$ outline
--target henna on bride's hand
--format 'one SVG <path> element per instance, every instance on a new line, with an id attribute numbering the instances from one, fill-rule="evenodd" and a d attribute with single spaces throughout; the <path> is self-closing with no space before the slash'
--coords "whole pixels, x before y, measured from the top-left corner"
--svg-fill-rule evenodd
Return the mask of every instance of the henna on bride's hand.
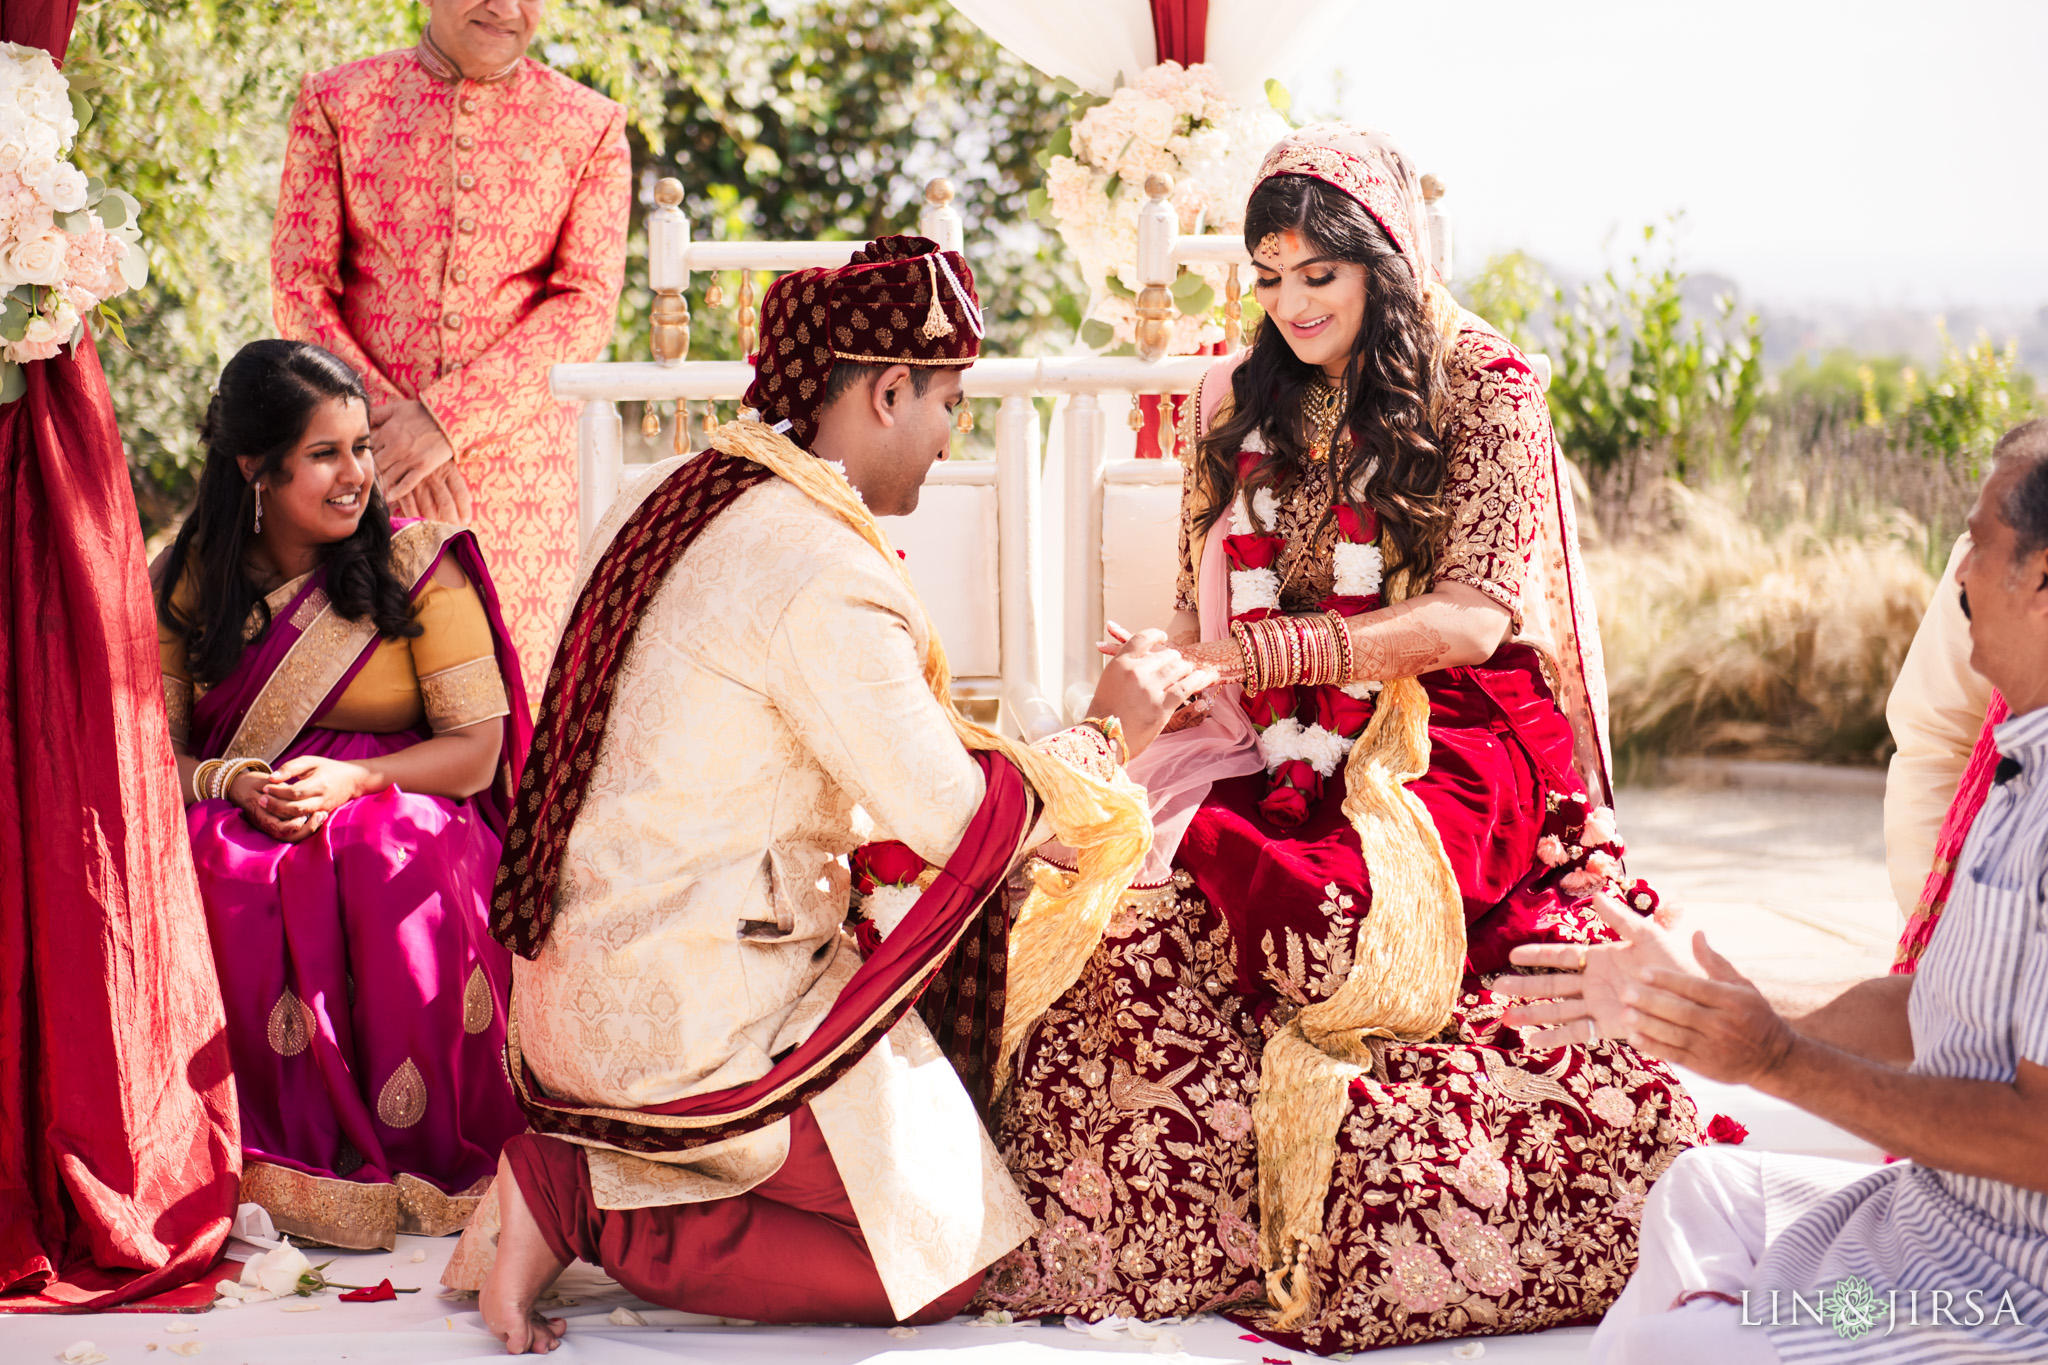
<path id="1" fill-rule="evenodd" d="M 1214 670 L 1219 676 L 1219 680 L 1226 683 L 1242 682 L 1244 675 L 1242 650 L 1235 641 L 1219 640 L 1187 644 L 1177 647 L 1179 653 L 1190 662 Z"/>
<path id="2" fill-rule="evenodd" d="M 1375 622 L 1353 636 L 1358 677 L 1384 679 L 1417 676 L 1437 666 L 1449 652 L 1448 643 L 1438 631 L 1411 615 Z"/>
<path id="3" fill-rule="evenodd" d="M 1211 705 L 1206 690 L 1193 696 L 1175 712 L 1162 729 L 1162 734 L 1172 733 L 1199 725 L 1211 714 Z"/>

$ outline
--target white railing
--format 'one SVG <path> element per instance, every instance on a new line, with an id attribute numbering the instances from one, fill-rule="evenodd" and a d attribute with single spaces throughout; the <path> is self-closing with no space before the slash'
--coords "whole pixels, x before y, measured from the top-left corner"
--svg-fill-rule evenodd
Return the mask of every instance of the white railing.
<path id="1" fill-rule="evenodd" d="M 1101 664 L 1094 646 L 1110 616 L 1135 626 L 1163 624 L 1171 610 L 1181 470 L 1177 460 L 1123 458 L 1113 449 L 1105 395 L 1117 395 L 1134 415 L 1137 396 L 1191 394 L 1212 357 L 1164 357 L 1173 314 L 1169 288 L 1184 263 L 1229 266 L 1232 297 L 1248 255 L 1236 237 L 1179 237 L 1167 199 L 1172 182 L 1155 176 L 1141 220 L 1139 357 L 982 358 L 962 377 L 969 398 L 998 399 L 994 460 L 946 462 L 935 468 L 916 513 L 887 524 L 946 643 L 961 698 L 998 698 L 1008 727 L 1033 738 L 1060 726 L 1084 705 Z M 650 280 L 656 292 L 652 362 L 555 365 L 550 378 L 555 396 L 578 403 L 580 536 L 585 542 L 621 488 L 625 442 L 618 402 L 646 403 L 648 435 L 660 430 L 654 404 L 675 404 L 678 447 L 687 447 L 688 404 L 738 400 L 753 377 L 752 366 L 740 361 L 688 362 L 689 312 L 683 297 L 692 272 L 741 271 L 737 309 L 743 350 L 752 350 L 757 319 L 751 273 L 845 264 L 858 242 L 692 242 L 677 182 L 663 181 L 649 222 Z M 918 231 L 957 251 L 962 237 L 950 182 L 930 184 Z M 1227 345 L 1237 345 L 1237 297 L 1225 300 Z M 1042 429 L 1036 398 L 1054 399 L 1052 429 Z M 705 290 L 704 307 L 724 306 L 716 279 Z"/>

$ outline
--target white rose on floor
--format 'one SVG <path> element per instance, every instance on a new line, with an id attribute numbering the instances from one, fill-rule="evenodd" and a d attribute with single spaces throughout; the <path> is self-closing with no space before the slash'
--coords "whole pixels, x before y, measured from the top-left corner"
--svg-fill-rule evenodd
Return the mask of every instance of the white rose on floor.
<path id="1" fill-rule="evenodd" d="M 53 209 L 64 214 L 85 209 L 88 195 L 88 181 L 83 172 L 68 164 L 60 164 L 51 177 L 45 193 Z"/>
<path id="2" fill-rule="evenodd" d="M 22 283 L 46 286 L 55 285 L 62 277 L 68 240 L 61 233 L 51 232 L 17 243 L 6 255 L 4 272 L 0 272 L 0 282 L 9 285 Z"/>
<path id="3" fill-rule="evenodd" d="M 301 1276 L 311 1271 L 311 1264 L 300 1250 L 286 1241 L 276 1248 L 243 1263 L 240 1282 L 243 1286 L 261 1290 L 280 1297 L 296 1292 Z"/>

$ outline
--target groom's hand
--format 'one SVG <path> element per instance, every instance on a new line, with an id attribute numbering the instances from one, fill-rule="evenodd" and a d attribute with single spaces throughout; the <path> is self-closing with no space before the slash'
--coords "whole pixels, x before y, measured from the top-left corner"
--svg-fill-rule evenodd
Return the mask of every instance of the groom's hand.
<path id="1" fill-rule="evenodd" d="M 1106 664 L 1087 714 L 1100 717 L 1115 716 L 1121 723 L 1126 744 L 1133 758 L 1156 738 L 1169 718 L 1193 695 L 1217 681 L 1213 671 L 1196 666 L 1167 644 L 1163 631 L 1146 630 L 1124 639 L 1115 656 Z M 1112 634 L 1122 634 L 1112 625 Z"/>

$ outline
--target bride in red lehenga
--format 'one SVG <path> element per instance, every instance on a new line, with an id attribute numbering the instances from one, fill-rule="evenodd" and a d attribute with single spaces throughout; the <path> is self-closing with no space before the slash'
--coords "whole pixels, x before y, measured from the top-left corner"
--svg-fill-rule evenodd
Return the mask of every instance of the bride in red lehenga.
<path id="1" fill-rule="evenodd" d="M 989 1271 L 981 1303 L 1018 1312 L 1154 1318 L 1220 1307 L 1279 1343 L 1324 1354 L 1437 1338 L 1594 1322 L 1628 1279 L 1646 1188 L 1700 1133 L 1693 1107 L 1666 1068 L 1612 1042 L 1533 1053 L 1486 986 L 1516 944 L 1608 938 L 1587 895 L 1620 874 L 1609 797 L 1597 628 L 1581 580 L 1570 496 L 1539 383 L 1519 351 L 1453 301 L 1432 274 L 1417 177 L 1383 134 L 1330 123 L 1297 131 L 1270 152 L 1244 219 L 1265 318 L 1249 350 L 1210 369 L 1191 408 L 1199 414 L 1185 496 L 1177 642 L 1224 677 L 1201 720 L 1160 738 L 1130 770 L 1151 792 L 1156 834 L 1150 889 L 1131 894 L 1083 974 L 1020 1048 L 996 1136 L 1044 1229 Z"/>
<path id="2" fill-rule="evenodd" d="M 222 1009 L 189 850 L 159 683 L 154 615 L 134 498 L 105 380 L 89 337 L 64 354 L 23 366 L 27 394 L 0 408 L 0 768 L 0 1311 L 105 1309 L 190 1283 L 214 1264 L 237 1203 L 239 1144 Z M 0 9 L 0 38 L 63 55 L 76 1 Z"/>

